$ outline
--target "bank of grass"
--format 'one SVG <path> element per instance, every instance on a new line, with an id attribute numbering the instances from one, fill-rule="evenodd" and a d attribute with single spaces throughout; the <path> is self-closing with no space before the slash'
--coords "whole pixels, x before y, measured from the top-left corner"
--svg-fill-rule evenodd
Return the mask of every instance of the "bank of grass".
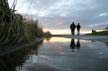
<path id="1" fill-rule="evenodd" d="M 108 35 L 108 29 L 107 31 L 102 31 L 93 33 L 89 33 L 85 35 Z"/>
<path id="2" fill-rule="evenodd" d="M 49 37 L 51 36 L 50 32 L 46 32 L 46 34 L 42 29 L 42 28 L 38 26 L 38 21 L 33 21 L 31 20 L 25 21 L 25 17 L 24 19 L 23 16 L 20 14 L 15 13 L 15 9 L 16 3 L 17 0 L 14 0 L 14 1 L 11 8 L 9 7 L 8 0 L 0 0 L 0 45 L 11 45 L 19 43 L 27 42 L 31 42 L 36 38 L 46 36 L 44 37 Z"/>

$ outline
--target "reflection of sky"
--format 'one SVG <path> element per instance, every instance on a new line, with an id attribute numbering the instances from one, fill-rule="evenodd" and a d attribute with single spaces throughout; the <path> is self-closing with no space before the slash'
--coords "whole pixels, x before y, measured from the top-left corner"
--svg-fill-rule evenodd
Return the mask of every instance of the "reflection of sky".
<path id="1" fill-rule="evenodd" d="M 78 70 L 78 71 L 82 70 L 89 71 L 87 70 L 97 71 L 101 69 L 103 70 L 105 65 L 105 68 L 107 65 L 108 64 L 102 61 L 104 61 L 108 59 L 107 53 L 108 55 L 108 49 L 105 43 L 97 41 L 87 40 L 79 40 L 79 42 L 81 46 L 79 50 L 80 50 L 78 53 L 77 49 L 73 49 L 75 50 L 73 53 L 71 48 L 70 50 L 71 38 L 64 38 L 54 37 L 52 38 L 48 41 L 44 40 L 44 43 L 39 47 L 38 51 L 38 55 L 32 54 L 34 55 L 30 55 L 31 57 L 29 61 L 30 62 L 28 62 L 23 65 L 23 69 L 29 71 L 29 70 L 26 69 L 31 69 L 30 71 L 34 71 L 38 69 L 39 68 L 44 69 L 44 67 L 49 66 L 46 68 L 50 67 L 54 68 L 68 71 L 72 71 L 73 69 L 73 71 Z M 78 39 L 75 39 L 75 44 L 76 44 Z M 108 68 L 105 69 L 107 69 L 108 71 Z"/>
<path id="2" fill-rule="evenodd" d="M 70 38 L 60 37 L 53 37 L 48 40 L 46 39 L 42 42 L 47 44 L 48 43 L 59 43 L 57 42 L 64 43 L 68 43 L 72 40 Z M 85 40 L 81 39 L 83 40 L 79 40 L 84 43 L 88 42 L 92 42 L 90 41 Z M 78 39 L 74 39 L 76 43 L 77 40 Z"/>
<path id="3" fill-rule="evenodd" d="M 56 28 L 57 30 L 60 29 L 58 30 L 64 29 L 69 30 L 69 26 L 73 20 L 74 22 L 75 20 L 76 25 L 79 21 L 81 23 L 83 31 L 85 29 L 103 29 L 107 24 L 108 26 L 108 19 L 107 21 L 108 15 L 108 9 L 107 11 L 108 3 L 107 5 L 108 1 L 108 0 L 85 0 L 87 1 L 79 0 L 67 0 L 69 1 L 65 0 L 17 0 L 17 2 L 16 9 L 18 13 L 24 14 L 28 14 L 34 18 L 38 18 L 40 22 L 40 25 L 45 29 L 49 29 L 49 30 L 53 29 L 52 30 Z M 14 0 L 8 0 L 11 7 L 13 1 Z"/>
<path id="4" fill-rule="evenodd" d="M 57 37 L 53 37 L 50 39 L 50 43 L 59 42 L 70 42 L 70 39 Z M 47 40 L 44 40 L 44 43 L 47 43 Z"/>

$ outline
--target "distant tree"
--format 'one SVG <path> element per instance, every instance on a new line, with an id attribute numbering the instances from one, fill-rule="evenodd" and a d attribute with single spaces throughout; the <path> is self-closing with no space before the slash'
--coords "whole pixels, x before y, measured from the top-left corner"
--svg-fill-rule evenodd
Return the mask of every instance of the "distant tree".
<path id="1" fill-rule="evenodd" d="M 44 33 L 45 38 L 46 37 L 50 37 L 51 35 L 52 34 L 48 31 Z"/>
<path id="2" fill-rule="evenodd" d="M 93 34 L 96 33 L 96 30 L 92 29 L 92 32 Z"/>

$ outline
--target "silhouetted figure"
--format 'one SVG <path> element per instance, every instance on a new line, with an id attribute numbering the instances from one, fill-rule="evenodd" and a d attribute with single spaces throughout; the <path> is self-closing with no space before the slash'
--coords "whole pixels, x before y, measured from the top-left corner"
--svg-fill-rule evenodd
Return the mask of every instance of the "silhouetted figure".
<path id="1" fill-rule="evenodd" d="M 74 52 L 75 46 L 75 40 L 73 39 L 71 39 L 70 47 L 72 50 L 72 52 Z"/>
<path id="2" fill-rule="evenodd" d="M 80 46 L 80 42 L 78 38 L 77 41 L 76 46 L 79 52 Z"/>
<path id="3" fill-rule="evenodd" d="M 77 34 L 79 35 L 80 33 L 80 29 L 81 27 L 79 22 L 76 26 L 77 30 Z"/>
<path id="4" fill-rule="evenodd" d="M 72 36 L 73 34 L 74 36 L 75 30 L 75 25 L 73 21 L 71 25 L 70 26 Z"/>

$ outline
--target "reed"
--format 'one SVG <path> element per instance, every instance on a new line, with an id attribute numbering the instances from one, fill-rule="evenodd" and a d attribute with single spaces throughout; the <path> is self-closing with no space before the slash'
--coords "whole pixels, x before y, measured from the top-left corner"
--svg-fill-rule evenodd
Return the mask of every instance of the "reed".
<path id="1" fill-rule="evenodd" d="M 8 44 L 6 45 L 12 44 L 12 45 L 14 44 L 26 42 L 31 42 L 32 40 L 33 39 L 37 37 L 43 37 L 43 36 L 48 34 L 46 33 L 44 33 L 42 29 L 43 28 L 38 27 L 38 21 L 32 21 L 24 22 L 24 20 L 21 14 L 16 14 L 15 12 L 16 0 L 14 0 L 14 1 L 11 8 L 9 7 L 8 0 L 0 0 L 0 45 L 4 45 Z"/>
<path id="2" fill-rule="evenodd" d="M 30 40 L 29 35 L 29 34 L 27 31 L 25 34 L 26 28 L 24 24 L 22 16 L 19 14 L 15 14 L 15 10 L 16 0 L 14 0 L 14 1 L 11 8 L 9 7 L 8 0 L 0 0 L 0 44 L 14 44 L 20 42 L 22 42 L 24 39 L 29 40 Z"/>

